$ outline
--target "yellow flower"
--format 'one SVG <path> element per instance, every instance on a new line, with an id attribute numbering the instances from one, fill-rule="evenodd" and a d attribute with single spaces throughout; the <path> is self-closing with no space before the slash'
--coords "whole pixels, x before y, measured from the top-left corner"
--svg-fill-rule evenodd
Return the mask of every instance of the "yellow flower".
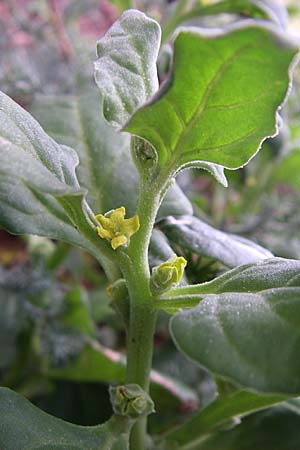
<path id="1" fill-rule="evenodd" d="M 126 210 L 123 206 L 114 210 L 110 211 L 104 215 L 100 214 L 96 216 L 97 221 L 102 225 L 97 227 L 97 232 L 100 237 L 111 241 L 111 245 L 114 250 L 121 246 L 126 245 L 129 239 L 133 234 L 137 232 L 140 226 L 138 214 L 132 217 L 133 218 L 125 219 Z"/>

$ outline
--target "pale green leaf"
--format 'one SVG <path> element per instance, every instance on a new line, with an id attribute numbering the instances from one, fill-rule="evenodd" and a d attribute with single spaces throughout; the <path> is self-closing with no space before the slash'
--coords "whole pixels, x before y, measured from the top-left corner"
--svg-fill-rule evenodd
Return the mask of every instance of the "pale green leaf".
<path id="1" fill-rule="evenodd" d="M 0 413 L 1 417 L 0 428 L 0 448 L 4 450 L 78 450 L 127 450 L 129 447 L 129 434 L 132 422 L 128 417 L 113 416 L 109 421 L 102 425 L 91 427 L 78 426 L 64 421 L 49 415 L 35 407 L 27 400 L 11 390 L 4 388 L 0 388 Z"/>
<path id="2" fill-rule="evenodd" d="M 258 263 L 238 268 L 209 283 L 175 289 L 169 295 L 176 295 L 184 299 L 185 293 L 203 299 L 197 307 L 180 312 L 172 319 L 171 328 L 173 337 L 179 349 L 192 359 L 216 374 L 240 385 L 261 391 L 294 394 L 300 394 L 300 331 L 300 261 L 275 258 Z M 215 293 L 206 295 L 205 291 Z"/>
<path id="3" fill-rule="evenodd" d="M 104 36 L 97 43 L 97 54 L 98 58 L 95 64 L 95 79 L 102 95 L 103 111 L 105 119 L 116 127 L 122 127 L 131 116 L 133 112 L 158 90 L 158 81 L 156 64 L 160 43 L 161 30 L 157 22 L 136 10 L 128 10 L 114 23 Z"/>
<path id="4" fill-rule="evenodd" d="M 179 31 L 174 43 L 174 66 L 169 80 L 146 105 L 137 110 L 124 129 L 149 141 L 157 151 L 158 167 L 162 169 L 175 172 L 184 167 L 202 166 L 203 162 L 217 164 L 231 169 L 235 169 L 244 165 L 254 156 L 267 136 L 274 136 L 277 132 L 278 109 L 284 100 L 290 85 L 291 67 L 298 49 L 285 35 L 269 27 L 246 22 L 242 25 L 236 25 L 221 32 L 209 32 L 194 28 L 186 28 Z"/>
<path id="5" fill-rule="evenodd" d="M 24 110 L 5 94 L 1 93 L 0 98 L 0 214 L 0 224 L 9 231 L 13 233 L 27 233 L 41 235 L 56 239 L 60 239 L 85 248 L 99 257 L 99 247 L 104 248 L 90 224 L 88 207 L 84 198 L 87 191 L 80 187 L 75 171 L 78 161 L 78 157 L 75 151 L 66 146 L 57 144 L 53 139 L 49 137 L 31 115 Z"/>
<path id="6" fill-rule="evenodd" d="M 171 241 L 197 254 L 206 256 L 220 261 L 225 265 L 229 267 L 235 267 L 244 264 L 253 263 L 273 256 L 271 252 L 249 240 L 237 235 L 226 233 L 216 229 L 198 218 L 193 216 L 183 216 L 176 218 L 170 217 L 165 220 L 162 225 L 162 229 Z"/>

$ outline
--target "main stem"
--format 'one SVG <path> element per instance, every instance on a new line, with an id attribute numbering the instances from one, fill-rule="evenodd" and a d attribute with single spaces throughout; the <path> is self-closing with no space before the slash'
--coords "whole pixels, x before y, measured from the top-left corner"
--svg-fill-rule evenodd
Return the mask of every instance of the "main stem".
<path id="1" fill-rule="evenodd" d="M 160 203 L 160 189 L 149 183 L 142 183 L 139 200 L 138 209 L 138 213 L 140 220 L 140 229 L 131 239 L 130 245 L 127 252 L 120 255 L 120 266 L 127 283 L 130 299 L 130 317 L 128 334 L 127 353 L 127 362 L 126 383 L 132 383 L 140 385 L 146 392 L 149 390 L 150 376 L 153 348 L 153 337 L 155 330 L 157 311 L 154 305 L 154 300 L 150 288 L 150 274 L 148 260 L 148 249 L 151 235 L 155 219 Z M 145 417 L 138 420 L 132 431 L 130 445 L 130 450 L 145 450 L 147 418 Z"/>

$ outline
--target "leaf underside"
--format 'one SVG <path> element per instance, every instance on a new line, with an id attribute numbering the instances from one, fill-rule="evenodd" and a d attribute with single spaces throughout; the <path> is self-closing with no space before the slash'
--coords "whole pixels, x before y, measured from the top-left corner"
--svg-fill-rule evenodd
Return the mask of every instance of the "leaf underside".
<path id="1" fill-rule="evenodd" d="M 237 235 L 226 233 L 218 230 L 194 216 L 183 216 L 175 218 L 171 217 L 165 219 L 161 227 L 171 241 L 197 254 L 206 256 L 220 261 L 225 265 L 229 267 L 235 267 L 244 264 L 257 262 L 263 259 L 271 258 L 273 256 L 271 252 L 249 240 Z"/>
<path id="2" fill-rule="evenodd" d="M 0 93 L 0 149 L 1 157 L 0 174 L 0 224 L 13 233 L 29 233 L 45 235 L 53 238 L 66 240 L 73 243 L 83 244 L 83 239 L 57 199 L 64 198 L 71 208 L 80 209 L 85 192 L 80 188 L 75 172 L 75 168 L 78 163 L 77 155 L 73 150 L 65 146 L 61 146 L 51 139 L 31 116 L 5 94 Z"/>

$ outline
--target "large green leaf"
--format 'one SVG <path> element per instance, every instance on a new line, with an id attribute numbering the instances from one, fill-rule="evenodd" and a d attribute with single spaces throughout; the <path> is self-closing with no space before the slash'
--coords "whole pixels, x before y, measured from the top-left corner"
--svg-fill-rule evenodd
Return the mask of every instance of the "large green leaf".
<path id="1" fill-rule="evenodd" d="M 174 67 L 169 80 L 146 105 L 137 110 L 124 129 L 149 141 L 157 151 L 158 167 L 177 172 L 180 168 L 213 163 L 232 169 L 245 165 L 259 149 L 264 138 L 277 134 L 277 111 L 284 100 L 290 85 L 291 64 L 298 50 L 285 36 L 272 28 L 245 22 L 245 24 L 232 27 L 225 32 L 210 32 L 192 28 L 186 28 L 179 31 L 174 43 Z"/>
<path id="2" fill-rule="evenodd" d="M 157 22 L 136 10 L 130 10 L 123 13 L 121 17 L 114 23 L 104 36 L 97 43 L 97 54 L 98 58 L 95 64 L 95 79 L 101 93 L 104 117 L 115 126 L 122 127 L 131 116 L 133 112 L 158 90 L 158 81 L 156 64 L 160 43 L 161 30 Z"/>
<path id="3" fill-rule="evenodd" d="M 123 450 L 128 450 L 129 434 L 132 422 L 128 417 L 114 416 L 106 423 L 102 425 L 93 427 L 87 427 L 77 426 L 46 414 L 34 406 L 28 401 L 16 393 L 6 388 L 0 388 L 0 413 L 1 417 L 0 428 L 0 449 L 11 450 L 23 449 L 30 450 Z"/>
<path id="4" fill-rule="evenodd" d="M 182 216 L 177 218 L 171 217 L 167 218 L 162 224 L 162 228 L 170 240 L 176 243 L 182 247 L 188 249 L 197 254 L 204 255 L 218 260 L 229 267 L 235 267 L 243 264 L 252 263 L 268 258 L 272 257 L 272 253 L 251 241 L 237 235 L 226 233 L 216 229 L 198 218 L 193 216 Z"/>
<path id="5" fill-rule="evenodd" d="M 258 263 L 238 268 L 209 283 L 175 289 L 168 295 L 176 295 L 184 306 L 184 297 L 203 299 L 197 307 L 180 312 L 171 320 L 171 331 L 178 348 L 188 356 L 221 377 L 227 378 L 235 383 L 261 391 L 297 394 L 300 390 L 300 261 L 276 258 Z M 205 294 L 205 292 L 216 292 L 213 294 Z"/>
<path id="6" fill-rule="evenodd" d="M 49 137 L 31 115 L 24 110 L 5 94 L 0 93 L 0 152 L 1 156 L 0 165 L 0 224 L 9 231 L 15 233 L 26 233 L 42 235 L 63 240 L 84 247 L 93 253 L 99 256 L 99 248 L 105 251 L 105 247 L 97 236 L 88 219 L 88 208 L 84 198 L 86 191 L 80 187 L 75 172 L 78 161 L 77 154 L 70 148 L 56 143 L 53 139 Z"/>
<path id="7" fill-rule="evenodd" d="M 185 444 L 191 446 L 194 444 L 196 449 L 197 443 L 202 437 L 234 424 L 234 420 L 238 419 L 255 411 L 269 407 L 284 400 L 283 395 L 258 395 L 260 394 L 244 391 L 236 391 L 231 394 L 218 398 L 203 409 L 191 417 L 188 421 L 167 433 L 163 441 L 166 449 L 172 448 L 176 449 Z"/>
<path id="8" fill-rule="evenodd" d="M 101 112 L 98 96 L 92 90 L 77 96 L 40 96 L 36 98 L 32 108 L 33 115 L 38 118 L 47 133 L 58 142 L 74 148 L 78 154 L 79 160 L 79 165 L 76 170 L 80 184 L 88 190 L 87 198 L 94 211 L 104 213 L 119 206 L 125 205 L 128 215 L 134 215 L 136 208 L 139 178 L 137 171 L 130 154 L 130 136 L 126 133 L 119 133 L 106 123 Z M 169 215 L 192 214 L 191 204 L 175 182 L 169 189 L 156 219 L 161 219 Z"/>

